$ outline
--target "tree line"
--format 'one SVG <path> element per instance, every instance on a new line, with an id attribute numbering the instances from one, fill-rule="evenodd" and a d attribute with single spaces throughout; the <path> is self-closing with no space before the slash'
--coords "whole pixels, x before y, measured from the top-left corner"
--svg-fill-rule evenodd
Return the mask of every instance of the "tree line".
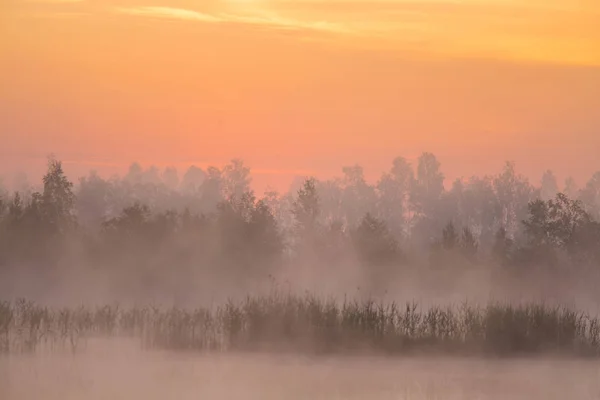
<path id="1" fill-rule="evenodd" d="M 373 288 L 382 287 L 409 266 L 431 270 L 458 271 L 471 268 L 498 268 L 517 273 L 533 268 L 549 274 L 559 270 L 583 275 L 600 267 L 600 171 L 579 190 L 570 178 L 561 189 L 553 173 L 547 170 L 538 187 L 516 172 L 514 163 L 507 163 L 498 175 L 458 179 L 446 190 L 440 163 L 432 153 L 422 153 L 414 167 L 402 156 L 394 159 L 390 168 L 374 185 L 366 181 L 362 166 L 343 167 L 341 177 L 324 181 L 307 177 L 283 194 L 268 190 L 260 199 L 251 189 L 251 170 L 237 158 L 222 168 L 189 168 L 180 180 L 176 169 L 143 168 L 133 163 L 125 177 L 105 179 L 92 172 L 75 184 L 67 179 L 61 162 L 52 156 L 39 188 L 24 183 L 14 191 L 0 190 L 0 269 L 8 277 L 13 271 L 26 269 L 49 277 L 66 265 L 76 268 L 81 265 L 118 276 L 124 291 L 132 281 L 151 287 L 170 287 L 174 290 L 183 290 L 198 279 L 223 279 L 247 284 L 274 274 L 285 265 L 300 268 L 304 265 L 359 265 Z"/>

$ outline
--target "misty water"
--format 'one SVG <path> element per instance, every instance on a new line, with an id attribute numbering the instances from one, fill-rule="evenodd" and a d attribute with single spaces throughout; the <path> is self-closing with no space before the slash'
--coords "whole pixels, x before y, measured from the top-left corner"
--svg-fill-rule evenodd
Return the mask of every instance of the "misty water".
<path id="1" fill-rule="evenodd" d="M 538 359 L 488 360 L 480 359 L 411 357 L 396 359 L 361 357 L 334 357 L 314 358 L 298 356 L 258 355 L 206 355 L 163 352 L 142 352 L 136 343 L 119 340 L 99 340 L 90 342 L 85 352 L 80 354 L 65 354 L 17 356 L 0 359 L 0 397 L 4 400 L 37 400 L 154 399 L 246 399 L 250 400 L 289 399 L 373 399 L 377 400 L 484 399 L 534 400 L 559 399 L 600 399 L 600 363 L 589 361 Z"/>

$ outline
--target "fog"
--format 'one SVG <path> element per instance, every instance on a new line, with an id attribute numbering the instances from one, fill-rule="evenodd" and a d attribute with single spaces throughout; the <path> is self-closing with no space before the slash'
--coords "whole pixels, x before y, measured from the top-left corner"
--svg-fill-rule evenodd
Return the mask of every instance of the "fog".
<path id="1" fill-rule="evenodd" d="M 598 299 L 594 288 L 599 278 L 600 171 L 579 184 L 569 177 L 563 184 L 549 170 L 535 183 L 523 177 L 513 163 L 505 163 L 494 176 L 474 176 L 445 185 L 443 169 L 434 154 L 424 152 L 413 166 L 402 156 L 390 161 L 390 168 L 375 182 L 367 181 L 361 165 L 341 166 L 339 177 L 327 180 L 304 177 L 292 181 L 288 192 L 253 193 L 251 168 L 240 159 L 204 169 L 194 166 L 180 172 L 173 167 L 162 169 L 133 163 L 124 176 L 102 177 L 93 171 L 71 183 L 59 159 L 49 157 L 47 173 L 41 182 L 31 182 L 22 175 L 0 189 L 0 284 L 5 300 L 21 296 L 52 303 L 154 302 L 193 306 L 200 302 L 223 301 L 228 297 L 268 291 L 275 286 L 298 292 L 308 290 L 328 296 L 373 296 L 395 300 L 448 301 L 504 299 L 551 301 L 592 308 Z"/>
<path id="2" fill-rule="evenodd" d="M 507 361 L 451 358 L 417 358 L 389 359 L 362 357 L 316 359 L 298 356 L 258 355 L 252 356 L 226 355 L 204 356 L 141 352 L 133 343 L 116 341 L 106 342 L 100 341 L 87 349 L 84 354 L 9 358 L 0 358 L 0 395 L 4 400 L 39 399 L 57 400 L 84 399 L 198 399 L 334 399 L 417 400 L 452 399 L 518 399 L 537 400 L 574 398 L 583 400 L 599 398 L 600 394 L 600 368 L 596 362 L 564 360 L 532 360 L 520 359 Z"/>
<path id="3" fill-rule="evenodd" d="M 401 156 L 391 161 L 390 168 L 375 182 L 367 181 L 361 165 L 343 166 L 335 179 L 297 178 L 286 193 L 252 191 L 252 169 L 241 160 L 203 169 L 192 165 L 186 171 L 133 164 L 125 176 L 102 177 L 93 171 L 71 183 L 60 160 L 50 155 L 44 180 L 30 183 L 24 176 L 0 189 L 0 301 L 5 300 L 0 316 L 0 395 L 3 399 L 70 398 L 236 398 L 510 399 L 597 398 L 600 394 L 600 368 L 596 361 L 572 359 L 573 354 L 597 355 L 600 268 L 600 171 L 580 185 L 570 178 L 561 184 L 549 170 L 535 183 L 523 177 L 513 163 L 507 163 L 493 176 L 476 176 L 444 184 L 444 171 L 434 154 L 424 152 L 413 166 Z M 394 327 L 371 331 L 370 323 L 348 322 L 346 306 L 331 309 L 326 301 L 371 301 L 386 305 L 415 303 L 424 314 L 417 331 L 403 331 L 407 318 L 390 312 L 381 318 Z M 164 318 L 157 314 L 127 325 L 128 310 L 114 318 L 116 329 L 107 335 L 98 307 L 108 305 L 145 312 L 145 307 L 176 308 L 164 315 L 180 331 L 161 328 Z M 182 310 L 211 310 L 230 303 L 233 307 L 200 313 L 216 325 L 201 332 L 225 343 L 214 353 L 197 339 L 196 324 Z M 366 356 L 333 351 L 332 336 L 348 349 L 365 340 Z M 388 357 L 402 353 L 407 344 L 434 350 L 435 355 Z M 238 312 L 243 320 L 240 337 L 222 314 Z M 434 310 L 463 304 L 480 322 L 474 323 L 464 314 Z M 438 328 L 428 322 L 430 314 L 459 328 Z M 252 324 L 264 317 L 273 331 L 266 333 Z M 328 354 L 317 356 L 304 350 L 306 341 Z M 293 324 L 288 327 L 279 310 L 293 311 Z M 488 358 L 490 353 L 519 356 L 508 359 Z M 52 347 L 71 340 L 72 351 Z M 330 325 L 318 323 L 313 315 L 332 319 Z M 542 308 L 510 308 L 525 304 L 539 304 Z M 361 320 L 372 311 L 358 307 Z M 16 302 L 21 297 L 43 308 Z M 497 318 L 514 325 L 494 325 Z M 289 328 L 296 335 L 285 344 Z M 290 346 L 292 354 L 274 349 Z M 465 359 L 462 352 L 482 354 Z M 287 297 L 268 298 L 274 291 Z M 321 300 L 296 300 L 307 295 Z M 153 345 L 142 350 L 149 336 Z M 478 308 L 501 303 L 501 308 Z M 556 306 L 575 311 L 559 312 Z M 305 322 L 316 330 L 302 328 Z"/>

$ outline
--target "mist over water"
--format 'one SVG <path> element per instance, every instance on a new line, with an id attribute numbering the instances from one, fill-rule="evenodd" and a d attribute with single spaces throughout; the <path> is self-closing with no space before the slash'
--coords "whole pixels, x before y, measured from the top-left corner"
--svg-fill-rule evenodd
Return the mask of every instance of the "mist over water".
<path id="1" fill-rule="evenodd" d="M 126 176 L 106 179 L 92 172 L 74 183 L 68 181 L 61 161 L 51 157 L 42 183 L 0 190 L 0 302 L 0 382 L 2 399 L 186 398 L 303 399 L 530 399 L 597 398 L 600 394 L 600 368 L 597 362 L 600 266 L 600 172 L 579 187 L 571 179 L 560 185 L 550 170 L 537 182 L 528 182 L 510 162 L 495 175 L 459 180 L 446 189 L 442 169 L 434 154 L 424 153 L 414 166 L 399 156 L 377 182 L 368 182 L 360 165 L 343 167 L 341 177 L 329 180 L 301 179 L 286 193 L 251 191 L 251 170 L 239 158 L 220 168 L 191 167 L 181 175 L 173 167 L 162 170 L 133 163 Z"/>
<path id="2" fill-rule="evenodd" d="M 209 355 L 203 356 L 161 352 L 143 352 L 131 342 L 97 341 L 80 355 L 24 356 L 0 359 L 0 394 L 5 400 L 62 399 L 161 399 L 165 398 L 192 399 L 359 399 L 393 400 L 474 399 L 594 399 L 600 396 L 600 368 L 596 362 L 564 360 L 492 360 L 449 358 L 413 358 L 392 359 L 362 357 L 314 359 L 309 357 L 276 355 Z"/>

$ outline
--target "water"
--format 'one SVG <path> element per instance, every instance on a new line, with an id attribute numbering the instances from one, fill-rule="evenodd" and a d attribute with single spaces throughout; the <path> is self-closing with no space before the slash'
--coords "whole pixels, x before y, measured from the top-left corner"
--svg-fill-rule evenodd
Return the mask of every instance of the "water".
<path id="1" fill-rule="evenodd" d="M 274 399 L 369 399 L 382 400 L 479 399 L 527 400 L 566 399 L 600 399 L 600 362 L 587 360 L 495 360 L 444 358 L 418 358 L 389 359 L 360 357 L 343 357 L 312 359 L 298 356 L 248 355 L 204 355 L 198 354 L 142 351 L 135 342 L 109 340 L 93 342 L 80 354 L 60 353 L 0 357 L 0 398 L 4 400 L 26 400 L 165 399 L 269 400 Z"/>

